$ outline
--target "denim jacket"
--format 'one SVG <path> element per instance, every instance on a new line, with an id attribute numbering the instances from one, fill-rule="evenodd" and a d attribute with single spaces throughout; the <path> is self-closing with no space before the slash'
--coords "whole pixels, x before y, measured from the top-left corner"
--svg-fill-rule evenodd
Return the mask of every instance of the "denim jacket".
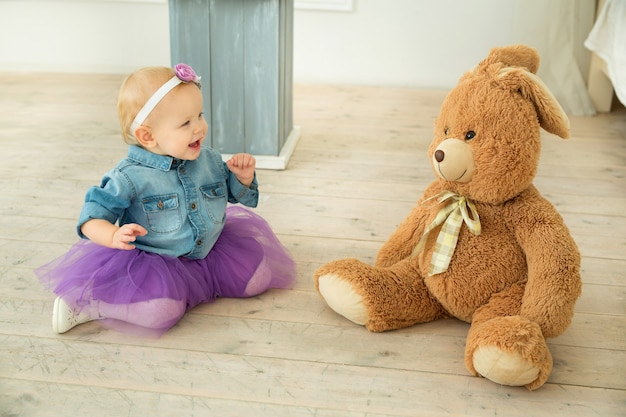
<path id="1" fill-rule="evenodd" d="M 120 161 L 116 167 L 105 174 L 99 187 L 91 187 L 86 194 L 85 203 L 80 215 L 77 230 L 80 237 L 86 238 L 80 231 L 82 224 L 91 219 L 104 219 L 120 225 L 131 223 L 140 224 L 148 230 L 147 236 L 138 236 L 133 244 L 139 249 L 177 257 L 204 258 L 214 245 L 224 226 L 227 203 L 241 203 L 250 207 L 256 207 L 258 200 L 258 187 L 256 176 L 249 188 L 241 184 L 223 161 L 218 151 L 204 147 L 196 160 L 181 160 L 168 156 L 157 155 L 137 146 L 130 146 L 127 158 Z"/>

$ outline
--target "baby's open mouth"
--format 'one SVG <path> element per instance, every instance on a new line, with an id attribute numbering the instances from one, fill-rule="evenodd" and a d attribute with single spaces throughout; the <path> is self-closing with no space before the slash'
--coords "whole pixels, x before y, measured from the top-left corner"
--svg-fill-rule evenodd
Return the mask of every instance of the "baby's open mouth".
<path id="1" fill-rule="evenodd" d="M 200 146 L 200 140 L 198 140 L 194 142 L 189 145 L 190 148 L 194 148 L 194 149 Z"/>

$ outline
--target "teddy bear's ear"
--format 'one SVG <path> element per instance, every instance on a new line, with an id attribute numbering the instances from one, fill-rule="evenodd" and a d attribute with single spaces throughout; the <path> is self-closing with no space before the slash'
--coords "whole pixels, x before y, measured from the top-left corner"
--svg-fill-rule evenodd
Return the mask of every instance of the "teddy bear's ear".
<path id="1" fill-rule="evenodd" d="M 534 74 L 536 74 L 539 66 L 540 59 L 538 51 L 534 48 L 521 44 L 492 48 L 488 56 L 483 60 L 482 65 L 486 66 L 497 63 L 504 64 L 505 67 L 522 67 Z"/>
<path id="2" fill-rule="evenodd" d="M 501 70 L 498 78 L 500 83 L 513 91 L 518 93 L 533 103 L 541 127 L 548 132 L 557 135 L 562 138 L 569 138 L 569 119 L 556 99 L 539 77 L 533 73 L 518 67 L 504 68 Z"/>

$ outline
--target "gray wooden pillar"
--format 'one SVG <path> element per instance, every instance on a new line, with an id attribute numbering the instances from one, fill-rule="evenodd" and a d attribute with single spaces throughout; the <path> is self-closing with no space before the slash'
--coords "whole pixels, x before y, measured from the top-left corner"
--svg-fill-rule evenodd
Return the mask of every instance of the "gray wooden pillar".
<path id="1" fill-rule="evenodd" d="M 226 156 L 240 152 L 251 153 L 257 157 L 257 167 L 262 168 L 285 169 L 299 135 L 299 129 L 293 126 L 292 97 L 293 0 L 169 0 L 171 52 L 172 65 L 181 62 L 191 65 L 202 78 L 205 116 L 211 128 L 207 138 L 209 144 Z"/>

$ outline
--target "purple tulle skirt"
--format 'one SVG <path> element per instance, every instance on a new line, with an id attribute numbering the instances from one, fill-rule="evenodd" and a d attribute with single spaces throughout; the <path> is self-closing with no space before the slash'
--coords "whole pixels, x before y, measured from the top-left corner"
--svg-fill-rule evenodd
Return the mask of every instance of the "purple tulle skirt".
<path id="1" fill-rule="evenodd" d="M 160 335 L 179 320 L 185 312 L 200 304 L 213 301 L 218 297 L 238 298 L 255 296 L 271 288 L 291 288 L 296 278 L 295 264 L 290 254 L 280 242 L 264 219 L 249 210 L 236 206 L 228 206 L 226 213 L 226 224 L 215 245 L 204 259 L 177 258 L 139 250 L 120 250 L 104 247 L 85 240 L 79 241 L 64 255 L 41 267 L 35 271 L 41 283 L 59 296 L 74 309 L 85 312 L 93 318 L 102 319 L 104 325 L 118 330 L 146 335 Z"/>

